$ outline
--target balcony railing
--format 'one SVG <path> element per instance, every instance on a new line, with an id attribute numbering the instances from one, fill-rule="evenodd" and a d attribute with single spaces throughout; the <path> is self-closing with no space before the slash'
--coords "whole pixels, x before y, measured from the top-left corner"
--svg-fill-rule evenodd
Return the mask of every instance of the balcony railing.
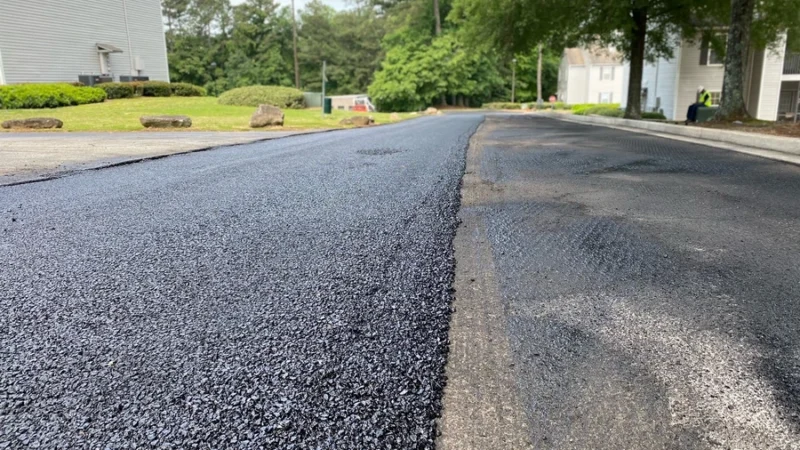
<path id="1" fill-rule="evenodd" d="M 784 62 L 783 74 L 788 75 L 793 75 L 800 74 L 800 53 L 787 53 L 785 57 Z"/>

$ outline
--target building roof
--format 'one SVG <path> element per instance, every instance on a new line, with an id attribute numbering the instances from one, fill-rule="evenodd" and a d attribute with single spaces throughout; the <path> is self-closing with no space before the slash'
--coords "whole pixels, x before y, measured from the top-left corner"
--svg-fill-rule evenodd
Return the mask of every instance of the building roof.
<path id="1" fill-rule="evenodd" d="M 613 64 L 613 65 L 622 64 L 623 60 L 622 55 L 618 52 L 611 49 L 594 46 L 589 48 L 571 48 L 565 49 L 565 55 L 569 65 L 586 65 L 587 63 L 592 65 Z"/>

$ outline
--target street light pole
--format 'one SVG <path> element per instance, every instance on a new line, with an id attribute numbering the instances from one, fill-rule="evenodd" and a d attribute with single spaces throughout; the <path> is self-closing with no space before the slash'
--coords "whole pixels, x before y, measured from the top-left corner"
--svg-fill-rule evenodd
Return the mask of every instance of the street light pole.
<path id="1" fill-rule="evenodd" d="M 515 91 L 516 77 L 515 75 L 517 60 L 515 57 L 512 61 L 512 88 L 511 99 L 511 103 L 515 103 Z"/>

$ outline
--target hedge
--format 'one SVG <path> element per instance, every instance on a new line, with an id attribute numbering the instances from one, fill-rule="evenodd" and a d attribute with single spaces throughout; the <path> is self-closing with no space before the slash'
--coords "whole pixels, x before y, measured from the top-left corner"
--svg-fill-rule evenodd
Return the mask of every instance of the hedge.
<path id="1" fill-rule="evenodd" d="M 505 110 L 514 109 L 521 109 L 521 103 L 501 102 L 490 102 L 492 103 L 487 103 L 483 105 L 484 108 L 489 109 Z"/>
<path id="2" fill-rule="evenodd" d="M 642 119 L 657 120 L 666 120 L 666 116 L 663 114 L 659 112 L 642 112 L 641 117 Z"/>
<path id="3" fill-rule="evenodd" d="M 187 83 L 171 83 L 170 86 L 172 96 L 189 97 L 202 96 L 206 96 L 206 91 L 204 88 Z"/>
<path id="4" fill-rule="evenodd" d="M 250 86 L 233 89 L 225 92 L 219 96 L 218 103 L 224 105 L 249 106 L 257 106 L 261 104 L 266 104 L 282 108 L 289 108 L 300 109 L 304 107 L 304 101 L 303 92 L 297 89 L 293 88 L 277 86 Z"/>
<path id="5" fill-rule="evenodd" d="M 102 83 L 95 86 L 105 91 L 108 99 L 115 99 L 130 98 L 134 97 L 135 91 L 134 86 L 130 83 Z"/>
<path id="6" fill-rule="evenodd" d="M 82 87 L 74 86 L 68 83 L 52 83 L 50 84 L 27 84 L 0 86 L 0 109 L 52 108 L 102 102 L 106 99 L 107 95 L 103 89 L 91 87 Z"/>
<path id="7" fill-rule="evenodd" d="M 170 97 L 172 94 L 170 83 L 161 81 L 146 81 L 142 83 L 143 89 L 142 95 L 146 97 Z"/>
<path id="8" fill-rule="evenodd" d="M 610 117 L 622 117 L 624 113 L 619 104 L 583 104 L 581 105 L 573 105 L 572 110 L 575 115 L 598 115 Z"/>

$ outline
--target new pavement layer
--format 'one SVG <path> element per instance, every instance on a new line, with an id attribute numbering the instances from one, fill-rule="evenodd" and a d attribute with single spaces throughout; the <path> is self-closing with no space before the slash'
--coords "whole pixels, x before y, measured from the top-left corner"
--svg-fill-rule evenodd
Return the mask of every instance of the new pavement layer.
<path id="1" fill-rule="evenodd" d="M 800 167 L 708 147 L 622 131 L 539 118 L 489 116 L 474 138 L 469 151 L 455 252 L 458 257 L 451 351 L 444 402 L 442 447 L 456 449 L 507 448 L 582 449 L 800 449 Z"/>
<path id="2" fill-rule="evenodd" d="M 220 149 L 82 173 L 50 181 L 0 188 L 0 448 L 431 448 L 441 395 L 454 262 L 452 247 L 467 142 L 482 116 L 428 118 L 379 128 L 303 136 Z"/>

